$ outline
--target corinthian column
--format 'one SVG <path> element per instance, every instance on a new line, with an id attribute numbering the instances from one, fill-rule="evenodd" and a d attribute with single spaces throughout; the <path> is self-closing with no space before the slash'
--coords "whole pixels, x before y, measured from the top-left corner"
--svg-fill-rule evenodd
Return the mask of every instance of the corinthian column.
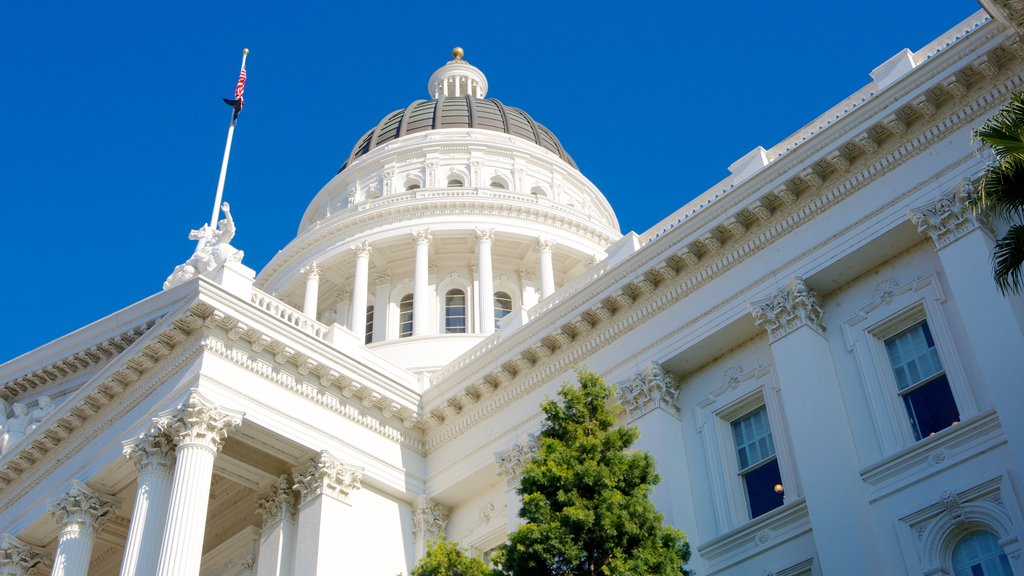
<path id="1" fill-rule="evenodd" d="M 446 509 L 422 495 L 416 498 L 413 504 L 413 514 L 414 526 L 413 530 L 415 542 L 415 558 L 418 562 L 425 555 L 428 542 L 443 536 L 448 519 L 448 513 Z"/>
<path id="2" fill-rule="evenodd" d="M 552 251 L 554 242 L 550 240 L 538 238 L 538 247 L 540 258 L 540 267 L 541 297 L 545 298 L 551 295 L 555 291 L 554 282 L 554 277 L 552 257 Z"/>
<path id="3" fill-rule="evenodd" d="M 0 541 L 0 576 L 32 576 L 36 575 L 41 564 L 50 558 L 45 550 L 25 543 L 6 533 Z"/>
<path id="4" fill-rule="evenodd" d="M 346 558 L 345 539 L 337 536 L 352 532 L 352 528 L 345 525 L 345 512 L 348 508 L 348 496 L 361 486 L 362 470 L 346 465 L 324 450 L 305 467 L 296 468 L 293 473 L 296 483 L 293 488 L 299 492 L 300 500 L 296 523 L 296 543 L 293 576 L 330 576 L 346 573 Z"/>
<path id="5" fill-rule="evenodd" d="M 429 229 L 413 233 L 416 247 L 415 257 L 413 305 L 413 336 L 428 334 L 428 329 L 429 308 L 428 260 L 429 244 L 432 239 Z"/>
<path id="6" fill-rule="evenodd" d="M 518 489 L 521 481 L 525 464 L 540 449 L 539 438 L 533 433 L 527 435 L 526 443 L 516 444 L 510 449 L 495 453 L 495 463 L 499 473 L 506 480 L 506 520 L 508 533 L 516 530 L 522 523 L 518 514 L 522 506 L 522 500 L 518 493 Z"/>
<path id="7" fill-rule="evenodd" d="M 302 269 L 301 273 L 306 275 L 306 283 L 303 308 L 303 314 L 315 320 L 317 316 L 320 269 L 318 265 L 314 262 L 309 266 Z"/>
<path id="8" fill-rule="evenodd" d="M 494 229 L 486 230 L 476 229 L 476 236 L 478 243 L 479 307 L 478 314 L 481 333 L 488 334 L 495 332 L 493 273 L 492 265 L 491 250 L 494 237 Z"/>
<path id="9" fill-rule="evenodd" d="M 159 428 L 173 437 L 176 445 L 176 462 L 165 530 L 163 534 L 156 574 L 160 576 L 197 576 L 199 573 L 214 460 L 229 430 L 241 424 L 243 413 L 216 407 L 196 392 L 192 392 L 188 398 L 173 411 L 157 419 L 156 423 Z"/>
<path id="10" fill-rule="evenodd" d="M 138 466 L 137 490 L 120 575 L 125 576 L 144 576 L 155 572 L 163 530 L 165 526 L 173 476 L 174 450 L 173 440 L 156 426 L 134 439 L 123 442 L 124 454 Z"/>
<path id="11" fill-rule="evenodd" d="M 96 534 L 109 515 L 118 510 L 120 503 L 119 499 L 96 492 L 81 482 L 74 481 L 70 489 L 55 503 L 50 507 L 50 512 L 58 523 L 59 529 L 57 551 L 52 576 L 87 576 Z"/>
<path id="12" fill-rule="evenodd" d="M 294 518 L 295 510 L 293 489 L 287 475 L 282 475 L 269 492 L 257 502 L 257 512 L 263 517 L 263 522 L 260 540 L 257 576 L 283 576 L 291 574 L 293 560 L 295 524 Z"/>
<path id="13" fill-rule="evenodd" d="M 351 305 L 351 312 L 349 320 L 349 328 L 354 334 L 361 335 L 365 333 L 365 328 L 367 309 L 368 281 L 368 270 L 371 248 L 368 242 L 364 241 L 352 247 L 355 252 L 355 266 Z"/>

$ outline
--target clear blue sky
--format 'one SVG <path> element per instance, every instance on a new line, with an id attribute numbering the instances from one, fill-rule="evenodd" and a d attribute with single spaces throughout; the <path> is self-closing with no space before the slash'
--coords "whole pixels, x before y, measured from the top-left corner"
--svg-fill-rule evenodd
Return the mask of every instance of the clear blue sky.
<path id="1" fill-rule="evenodd" d="M 225 197 L 231 203 L 239 229 L 234 245 L 246 251 L 245 263 L 259 271 L 293 236 L 305 205 L 342 164 L 356 139 L 387 113 L 426 95 L 426 80 L 458 44 L 489 79 L 489 96 L 525 110 L 555 133 L 583 171 L 607 196 L 624 230 L 643 231 L 728 174 L 728 165 L 759 144 L 769 148 L 869 81 L 868 72 L 904 47 L 917 50 L 980 8 L 971 0 L 732 2 L 378 2 L 60 2 L 0 3 L 0 195 L 4 204 L 0 218 L 8 248 L 0 280 L 0 299 L 6 308 L 0 339 L 0 363 L 157 292 L 167 275 L 193 251 L 186 234 L 209 218 L 230 111 L 219 99 L 231 95 L 243 46 L 251 49 L 245 108 L 237 130 Z"/>

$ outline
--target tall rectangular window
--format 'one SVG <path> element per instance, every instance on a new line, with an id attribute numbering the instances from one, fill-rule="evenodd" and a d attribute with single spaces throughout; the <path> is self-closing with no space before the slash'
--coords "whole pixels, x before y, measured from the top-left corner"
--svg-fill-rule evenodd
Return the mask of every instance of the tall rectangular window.
<path id="1" fill-rule="evenodd" d="M 782 505 L 784 492 L 773 438 L 766 408 L 763 405 L 731 423 L 739 468 L 739 473 L 745 488 L 751 518 L 755 518 Z"/>
<path id="2" fill-rule="evenodd" d="M 884 341 L 899 393 L 902 398 L 916 439 L 920 440 L 958 422 L 960 418 L 958 409 L 947 378 L 937 352 L 927 321 L 923 321 Z"/>
<path id="3" fill-rule="evenodd" d="M 447 292 L 445 298 L 445 333 L 466 333 L 466 299 L 465 294 L 462 290 L 454 289 Z"/>
<path id="4" fill-rule="evenodd" d="M 413 294 L 407 294 L 400 300 L 399 307 L 399 338 L 412 336 L 413 332 Z"/>

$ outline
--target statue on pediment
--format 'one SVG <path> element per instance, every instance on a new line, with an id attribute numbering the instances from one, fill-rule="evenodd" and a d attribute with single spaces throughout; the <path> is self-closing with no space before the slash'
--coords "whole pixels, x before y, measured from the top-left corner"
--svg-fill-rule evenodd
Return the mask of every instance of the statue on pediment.
<path id="1" fill-rule="evenodd" d="M 26 405 L 20 402 L 16 402 L 12 405 L 13 413 L 12 417 L 8 419 L 4 425 L 3 434 L 0 438 L 0 454 L 6 453 L 8 449 L 19 442 L 26 434 L 33 421 Z"/>
<path id="2" fill-rule="evenodd" d="M 200 275 L 207 275 L 215 271 L 228 262 L 241 262 L 244 252 L 233 247 L 230 243 L 234 237 L 236 229 L 234 223 L 229 204 L 225 201 L 221 207 L 225 216 L 218 224 L 217 229 L 211 228 L 208 224 L 204 224 L 200 229 L 190 231 L 188 238 L 197 242 L 193 255 L 183 264 L 177 266 L 162 286 L 165 290 L 179 285 Z"/>

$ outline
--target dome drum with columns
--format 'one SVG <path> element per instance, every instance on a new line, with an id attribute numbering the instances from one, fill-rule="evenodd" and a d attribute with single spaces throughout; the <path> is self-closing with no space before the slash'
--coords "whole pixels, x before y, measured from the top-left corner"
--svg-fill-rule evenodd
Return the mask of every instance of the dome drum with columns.
<path id="1" fill-rule="evenodd" d="M 617 220 L 604 197 L 578 170 L 555 136 L 523 111 L 484 98 L 488 84 L 481 71 L 465 62 L 457 49 L 455 58 L 431 76 L 432 101 L 420 101 L 389 115 L 358 141 L 344 167 L 313 199 L 302 220 L 298 237 L 275 257 L 256 281 L 261 287 L 321 322 L 341 324 L 360 336 L 374 350 L 402 366 L 418 372 L 436 370 L 495 331 L 495 320 L 511 314 L 525 320 L 538 302 L 606 256 L 605 249 L 620 237 Z M 424 338 L 439 340 L 428 355 L 416 354 Z"/>

